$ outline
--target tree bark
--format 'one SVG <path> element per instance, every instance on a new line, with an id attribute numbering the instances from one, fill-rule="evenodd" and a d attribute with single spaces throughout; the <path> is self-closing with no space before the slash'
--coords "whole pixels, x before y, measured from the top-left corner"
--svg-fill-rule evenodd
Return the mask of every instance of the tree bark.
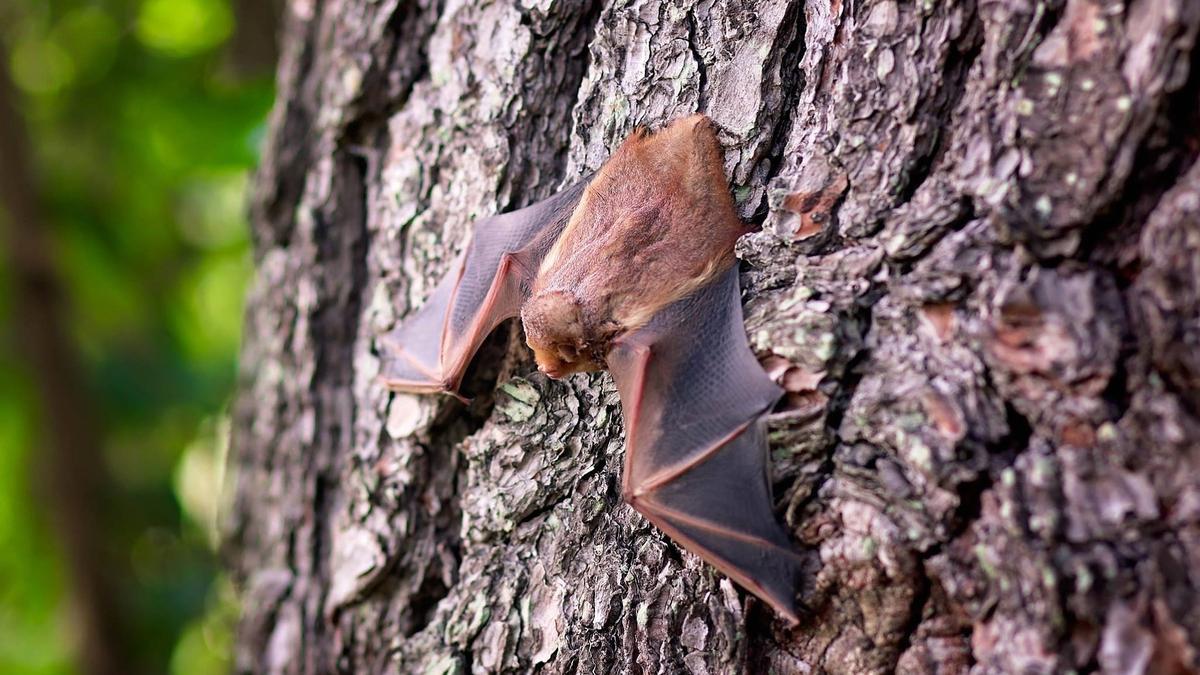
<path id="1" fill-rule="evenodd" d="M 236 664 L 244 672 L 1069 672 L 1188 672 L 1200 667 L 1200 210 L 1200 5 L 1191 0 L 985 0 L 902 2 L 894 0 L 700 0 L 463 2 L 376 0 L 292 0 L 285 24 L 278 98 L 253 206 L 258 278 L 250 297 L 233 440 L 237 483 L 227 529 L 227 558 L 244 600 Z M 820 564 L 802 592 L 810 614 L 795 630 L 649 525 L 618 496 L 623 443 L 619 402 L 607 373 L 554 382 L 536 374 L 515 324 L 499 330 L 476 360 L 469 407 L 448 397 L 391 395 L 378 386 L 376 339 L 421 302 L 468 239 L 474 218 L 536 202 L 596 168 L 628 132 L 696 111 L 712 116 L 726 149 L 726 166 L 742 215 L 762 228 L 739 243 L 748 332 L 755 351 L 790 392 L 770 421 L 772 466 L 781 517 Z"/>

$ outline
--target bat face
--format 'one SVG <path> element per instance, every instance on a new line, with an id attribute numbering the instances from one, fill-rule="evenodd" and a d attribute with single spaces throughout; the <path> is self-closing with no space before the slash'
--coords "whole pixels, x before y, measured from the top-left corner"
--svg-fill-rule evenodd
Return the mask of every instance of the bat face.
<path id="1" fill-rule="evenodd" d="M 556 378 L 578 372 L 602 369 L 614 338 L 644 325 L 657 311 L 706 283 L 734 262 L 733 245 L 745 229 L 736 214 L 723 172 L 720 146 L 708 118 L 699 115 L 677 120 L 655 136 L 637 132 L 626 140 L 588 185 L 561 235 L 543 260 L 521 314 L 528 342 L 541 371 Z"/>
<path id="2" fill-rule="evenodd" d="M 528 344 L 533 351 L 539 370 L 553 378 L 559 379 L 574 373 L 603 369 L 604 356 L 611 341 L 620 331 L 620 326 L 611 320 L 598 323 L 584 320 L 583 304 L 573 292 L 562 290 L 544 291 L 532 296 L 522 308 L 521 317 Z"/>
<path id="3" fill-rule="evenodd" d="M 621 489 L 625 501 L 686 549 L 702 557 L 793 622 L 799 621 L 795 592 L 805 564 L 773 513 L 763 416 L 772 409 L 782 392 L 764 373 L 747 344 L 733 247 L 744 228 L 736 215 L 723 172 L 721 150 L 709 120 L 697 115 L 676 121 L 653 136 L 639 131 L 626 140 L 593 178 L 524 209 L 479 221 L 466 251 L 420 309 L 382 339 L 382 380 L 391 390 L 456 393 L 469 362 L 487 335 L 503 320 L 519 315 L 540 370 L 556 378 L 583 371 L 609 369 L 619 392 L 625 424 L 626 450 Z"/>

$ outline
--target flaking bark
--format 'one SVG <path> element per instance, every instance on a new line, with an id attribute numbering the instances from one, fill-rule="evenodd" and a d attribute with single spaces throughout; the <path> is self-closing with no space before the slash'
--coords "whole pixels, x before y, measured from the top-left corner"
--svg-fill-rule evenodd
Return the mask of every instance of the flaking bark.
<path id="1" fill-rule="evenodd" d="M 242 672 L 1066 672 L 1186 672 L 1200 666 L 1200 578 L 1200 59 L 1200 6 L 1191 0 L 735 1 L 486 2 L 293 0 L 286 20 L 279 94 L 253 207 L 258 277 L 250 297 L 233 440 L 236 482 L 227 530 L 227 560 L 244 598 L 236 661 Z M 515 325 L 499 331 L 477 359 L 470 407 L 448 398 L 389 395 L 376 383 L 375 339 L 420 303 L 464 244 L 475 217 L 530 204 L 596 168 L 628 132 L 698 110 L 717 122 L 739 211 L 762 228 L 739 242 L 750 343 L 790 394 L 769 425 L 780 516 L 821 561 L 804 593 L 812 615 L 794 631 L 639 518 L 618 496 L 623 443 L 617 393 L 605 373 L 554 382 L 536 374 Z"/>

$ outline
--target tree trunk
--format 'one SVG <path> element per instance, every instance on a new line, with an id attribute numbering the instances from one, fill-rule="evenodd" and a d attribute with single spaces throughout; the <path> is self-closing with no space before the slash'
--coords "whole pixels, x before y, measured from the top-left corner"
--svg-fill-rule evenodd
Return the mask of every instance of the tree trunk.
<path id="1" fill-rule="evenodd" d="M 258 278 L 250 297 L 233 441 L 237 480 L 225 550 L 244 602 L 236 664 L 246 672 L 1028 672 L 1186 672 L 1200 666 L 1200 338 L 1200 4 L 1192 0 L 805 0 L 702 0 L 461 2 L 377 0 L 292 0 L 285 25 L 278 97 L 253 206 Z M 648 524 L 618 496 L 623 443 L 618 397 L 607 373 L 554 382 L 537 374 L 514 323 L 492 336 L 467 380 L 475 400 L 389 394 L 377 384 L 377 338 L 422 301 L 482 216 L 531 204 L 595 169 L 628 132 L 696 111 L 712 116 L 726 149 L 726 166 L 742 215 L 762 228 L 739 243 L 748 332 L 755 351 L 790 392 L 770 421 L 772 465 L 780 516 L 820 564 L 802 592 L 809 614 L 795 630 Z"/>

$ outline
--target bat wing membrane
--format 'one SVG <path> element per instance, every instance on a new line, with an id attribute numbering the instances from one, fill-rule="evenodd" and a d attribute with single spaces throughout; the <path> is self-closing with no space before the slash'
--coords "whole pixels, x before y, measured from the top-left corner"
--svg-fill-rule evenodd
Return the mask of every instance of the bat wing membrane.
<path id="1" fill-rule="evenodd" d="M 747 345 L 741 307 L 736 264 L 702 288 L 660 311 L 646 326 L 619 339 L 609 354 L 608 364 L 619 389 L 625 418 L 627 447 L 623 477 L 623 495 L 635 508 L 674 539 L 719 569 L 793 621 L 798 621 L 795 593 L 803 562 L 773 512 L 767 468 L 767 449 L 762 416 L 771 409 L 782 392 L 764 373 Z"/>
<path id="2" fill-rule="evenodd" d="M 420 393 L 433 392 L 457 392 L 469 362 L 487 335 L 502 321 L 517 315 L 538 265 L 562 230 L 578 202 L 586 185 L 583 181 L 527 208 L 478 221 L 471 242 L 421 308 L 381 339 L 382 361 L 381 379 L 390 389 Z"/>

